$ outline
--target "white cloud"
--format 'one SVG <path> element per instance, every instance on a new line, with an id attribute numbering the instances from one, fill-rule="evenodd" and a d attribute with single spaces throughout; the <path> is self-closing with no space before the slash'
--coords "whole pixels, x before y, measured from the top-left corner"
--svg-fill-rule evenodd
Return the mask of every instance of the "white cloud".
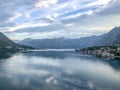
<path id="1" fill-rule="evenodd" d="M 15 31 L 19 29 L 28 28 L 32 28 L 36 27 L 47 26 L 51 24 L 49 23 L 48 23 L 41 21 L 42 22 L 32 23 L 33 22 L 23 23 L 18 25 L 14 27 L 12 27 L 8 30 L 11 32 Z"/>
<path id="2" fill-rule="evenodd" d="M 50 5 L 58 3 L 57 2 L 57 0 L 39 0 L 35 5 L 36 9 L 37 8 L 47 7 L 47 9 Z"/>
<path id="3" fill-rule="evenodd" d="M 45 18 L 51 19 L 49 20 L 53 20 L 55 19 L 51 16 L 49 15 Z"/>
<path id="4" fill-rule="evenodd" d="M 14 20 L 23 15 L 20 13 L 15 13 L 14 16 L 9 18 L 7 22 L 14 22 Z"/>
<path id="5" fill-rule="evenodd" d="M 7 32 L 7 34 L 10 38 L 14 38 L 17 37 L 18 39 L 21 38 L 19 34 L 23 35 L 22 39 L 27 37 L 38 38 L 46 38 L 65 37 L 74 38 L 84 36 L 97 34 L 98 35 L 106 32 L 112 28 L 120 25 L 120 15 L 119 17 L 120 11 L 120 1 L 118 0 L 70 0 L 65 1 L 63 0 L 15 0 L 9 1 L 11 0 L 6 0 L 6 2 L 4 2 L 0 0 L 0 26 L 0 31 L 5 32 Z M 27 33 L 27 36 L 26 34 L 22 33 Z M 31 34 L 33 33 L 34 35 Z"/>

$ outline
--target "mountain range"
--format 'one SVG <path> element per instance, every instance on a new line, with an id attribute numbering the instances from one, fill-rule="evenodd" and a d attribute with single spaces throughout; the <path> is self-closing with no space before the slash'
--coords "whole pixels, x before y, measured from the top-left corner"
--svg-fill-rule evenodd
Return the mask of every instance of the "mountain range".
<path id="1" fill-rule="evenodd" d="M 6 49 L 14 49 L 21 48 L 28 49 L 26 48 L 31 49 L 33 48 L 30 46 L 29 46 L 18 44 L 14 42 L 7 37 L 2 33 L 0 31 L 0 50 L 3 49 L 1 50 Z"/>
<path id="2" fill-rule="evenodd" d="M 120 27 L 116 27 L 114 28 L 109 32 L 99 36 L 92 36 L 79 38 L 75 39 L 65 38 L 61 37 L 63 38 L 46 39 L 36 39 L 28 38 L 23 40 L 18 43 L 22 44 L 27 45 L 38 48 L 47 49 L 45 48 L 50 49 L 62 49 L 60 48 L 65 49 L 65 48 L 67 49 L 72 48 L 76 49 L 77 48 L 82 48 L 96 46 L 111 46 L 120 45 Z"/>

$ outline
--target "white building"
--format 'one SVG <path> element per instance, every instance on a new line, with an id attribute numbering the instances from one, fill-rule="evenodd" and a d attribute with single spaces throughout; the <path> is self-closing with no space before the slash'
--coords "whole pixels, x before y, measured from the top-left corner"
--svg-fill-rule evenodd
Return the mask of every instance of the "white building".
<path id="1" fill-rule="evenodd" d="M 9 49 L 13 47 L 11 46 L 6 46 L 5 48 Z"/>
<path id="2" fill-rule="evenodd" d="M 119 48 L 118 46 L 117 51 L 120 52 L 120 47 Z"/>

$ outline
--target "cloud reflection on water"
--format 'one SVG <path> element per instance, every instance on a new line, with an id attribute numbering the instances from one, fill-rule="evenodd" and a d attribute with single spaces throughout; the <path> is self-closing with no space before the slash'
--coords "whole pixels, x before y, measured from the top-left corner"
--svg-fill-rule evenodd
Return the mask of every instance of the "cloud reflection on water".
<path id="1" fill-rule="evenodd" d="M 41 57 L 31 56 L 30 59 L 27 55 L 19 54 L 18 54 L 2 62 L 2 66 L 0 66 L 3 70 L 4 68 L 4 72 L 0 71 L 0 79 L 2 73 L 4 76 L 5 77 L 12 81 L 13 86 L 17 85 L 23 87 L 23 88 L 26 87 L 33 88 L 29 90 L 36 90 L 41 88 L 41 85 L 43 85 L 42 89 L 43 88 L 46 90 L 47 90 L 48 87 L 53 90 L 56 88 L 59 90 L 65 90 L 70 89 L 70 90 L 74 89 L 79 90 L 79 88 L 84 87 L 88 88 L 86 89 L 89 90 L 95 90 L 93 89 L 97 88 L 97 90 L 109 90 L 113 88 L 117 88 L 115 89 L 118 90 L 119 87 L 120 89 L 120 71 L 115 69 L 105 62 L 97 60 L 92 60 L 97 58 L 89 57 L 88 58 L 90 59 L 87 59 L 82 56 L 82 58 L 71 55 L 71 57 L 67 55 L 64 59 L 59 58 L 55 58 Z M 107 89 L 103 89 L 106 87 L 107 87 Z"/>

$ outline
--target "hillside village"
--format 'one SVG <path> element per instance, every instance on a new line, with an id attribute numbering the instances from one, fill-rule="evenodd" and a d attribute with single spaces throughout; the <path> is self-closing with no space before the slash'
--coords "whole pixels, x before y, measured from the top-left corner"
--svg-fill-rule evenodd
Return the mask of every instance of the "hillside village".
<path id="1" fill-rule="evenodd" d="M 77 50 L 76 51 L 80 53 L 85 54 L 91 55 L 101 58 L 114 59 L 120 59 L 120 46 L 98 46 L 96 47 L 90 47 Z"/>

